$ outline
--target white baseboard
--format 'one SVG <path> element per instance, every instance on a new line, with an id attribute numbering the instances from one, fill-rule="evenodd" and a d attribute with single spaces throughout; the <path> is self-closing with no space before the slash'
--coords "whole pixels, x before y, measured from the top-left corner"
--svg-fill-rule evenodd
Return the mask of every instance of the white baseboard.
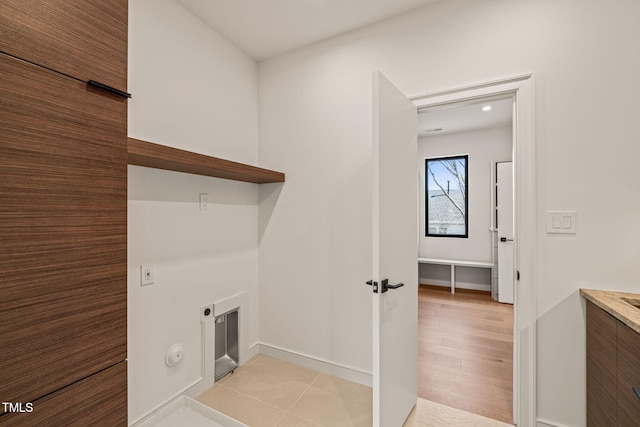
<path id="1" fill-rule="evenodd" d="M 182 393 L 184 395 L 194 399 L 201 394 L 206 390 L 214 385 L 213 378 L 208 378 L 202 377 L 198 382 L 194 384 Z"/>
<path id="2" fill-rule="evenodd" d="M 175 399 L 182 395 L 188 395 L 193 388 L 198 386 L 204 378 L 200 377 L 189 385 L 183 388 L 179 391 L 170 396 L 170 397 L 161 403 L 155 406 L 144 414 L 131 421 L 127 422 L 129 426 L 135 426 L 141 424 L 153 415 L 159 411 L 169 403 Z"/>
<path id="3" fill-rule="evenodd" d="M 488 284 L 482 284 L 462 282 L 456 282 L 456 289 L 460 288 L 461 289 L 477 290 L 490 292 L 492 287 Z M 426 284 L 451 288 L 451 281 L 432 279 L 424 278 L 420 278 L 419 281 L 420 284 Z"/>
<path id="4" fill-rule="evenodd" d="M 259 342 L 256 341 L 247 349 L 246 358 L 245 360 L 247 361 L 259 354 Z"/>
<path id="5" fill-rule="evenodd" d="M 365 372 L 361 370 L 303 354 L 264 343 L 259 343 L 259 353 L 266 356 L 273 357 L 291 363 L 354 382 L 371 387 L 373 378 L 371 372 Z"/>
<path id="6" fill-rule="evenodd" d="M 555 423 L 548 420 L 540 419 L 542 418 L 537 418 L 537 420 L 536 427 L 571 427 L 567 425 Z"/>

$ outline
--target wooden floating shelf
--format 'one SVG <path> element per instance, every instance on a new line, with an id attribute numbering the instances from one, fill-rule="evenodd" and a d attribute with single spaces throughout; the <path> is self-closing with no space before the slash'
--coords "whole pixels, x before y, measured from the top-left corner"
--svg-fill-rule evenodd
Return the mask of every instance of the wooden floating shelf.
<path id="1" fill-rule="evenodd" d="M 208 176 L 220 178 L 261 184 L 264 183 L 276 183 L 285 181 L 284 173 L 265 169 L 249 165 L 166 146 L 132 138 L 128 138 L 128 163 L 134 165 L 181 172 Z"/>

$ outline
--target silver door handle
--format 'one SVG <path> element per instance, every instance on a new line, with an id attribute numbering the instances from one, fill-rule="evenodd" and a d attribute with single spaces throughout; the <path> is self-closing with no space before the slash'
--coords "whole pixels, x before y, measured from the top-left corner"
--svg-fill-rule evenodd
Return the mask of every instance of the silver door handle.
<path id="1" fill-rule="evenodd" d="M 500 242 L 514 241 L 513 239 L 509 239 L 505 237 L 500 237 Z"/>

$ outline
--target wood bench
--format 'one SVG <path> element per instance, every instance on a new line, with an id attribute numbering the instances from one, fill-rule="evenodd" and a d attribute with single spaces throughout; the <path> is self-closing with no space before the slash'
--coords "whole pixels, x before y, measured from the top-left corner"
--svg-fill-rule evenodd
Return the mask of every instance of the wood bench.
<path id="1" fill-rule="evenodd" d="M 472 261 L 458 260 L 448 259 L 426 258 L 418 258 L 418 264 L 429 264 L 450 265 L 451 271 L 451 293 L 454 294 L 455 292 L 455 267 L 457 266 L 472 267 L 487 268 L 491 269 L 491 277 L 490 284 L 492 279 L 494 264 L 493 262 L 481 261 Z"/>

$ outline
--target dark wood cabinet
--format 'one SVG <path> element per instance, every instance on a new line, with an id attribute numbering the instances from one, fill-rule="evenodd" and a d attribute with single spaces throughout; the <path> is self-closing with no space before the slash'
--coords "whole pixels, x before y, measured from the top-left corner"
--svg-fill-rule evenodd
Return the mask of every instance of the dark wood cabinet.
<path id="1" fill-rule="evenodd" d="M 85 86 L 76 81 L 25 62 L 3 55 L 1 59 L 2 84 L 0 88 L 2 143 L 0 147 L 0 271 L 0 336 L 3 340 L 0 355 L 0 395 L 6 401 L 30 401 L 126 359 L 126 262 L 127 192 L 126 104 L 125 100 Z"/>
<path id="2" fill-rule="evenodd" d="M 0 51 L 84 81 L 95 80 L 123 91 L 127 89 L 128 6 L 127 0 L 1 0 L 0 5 Z"/>
<path id="3" fill-rule="evenodd" d="M 589 301 L 587 301 L 587 426 L 592 427 L 612 426 L 625 427 L 640 427 L 640 396 L 636 395 L 634 388 L 640 393 L 640 335 L 635 331 Z"/>
<path id="4" fill-rule="evenodd" d="M 14 426 L 20 427 L 27 426 L 76 426 L 80 427 L 93 426 L 127 426 L 127 365 L 125 361 L 79 381 L 71 385 L 32 402 L 31 412 L 25 411 L 21 413 L 9 413 L 0 417 L 0 423 L 3 427 Z"/>
<path id="5" fill-rule="evenodd" d="M 587 302 L 587 426 L 617 426 L 617 420 L 617 320 L 591 302 Z"/>
<path id="6" fill-rule="evenodd" d="M 635 427 L 640 426 L 640 334 L 618 322 L 618 417 L 618 426 L 625 427 Z"/>
<path id="7" fill-rule="evenodd" d="M 127 425 L 126 355 L 127 349 L 127 99 L 85 84 L 91 79 L 126 91 L 127 1 L 70 0 L 66 1 L 0 1 L 0 187 L 0 388 L 1 401 L 34 405 L 31 413 L 0 412 L 0 425 L 93 425 L 94 412 L 109 425 Z"/>

